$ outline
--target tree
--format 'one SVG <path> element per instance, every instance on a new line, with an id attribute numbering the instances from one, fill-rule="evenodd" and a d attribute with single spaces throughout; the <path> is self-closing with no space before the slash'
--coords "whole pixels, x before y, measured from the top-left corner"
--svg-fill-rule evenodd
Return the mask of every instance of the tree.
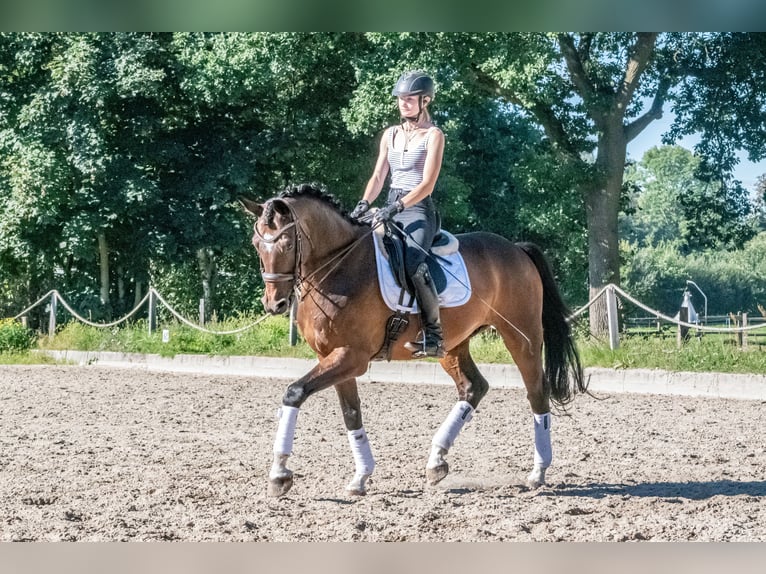
<path id="1" fill-rule="evenodd" d="M 339 115 L 355 85 L 349 52 L 357 49 L 359 35 L 329 34 L 140 34 L 3 34 L 0 38 L 0 125 L 2 160 L 0 179 L 11 193 L 1 195 L 0 260 L 5 268 L 23 272 L 34 290 L 60 288 L 81 308 L 99 308 L 107 316 L 116 301 L 122 311 L 132 290 L 135 304 L 152 276 L 180 277 L 172 268 L 196 271 L 179 282 L 198 285 L 208 311 L 215 309 L 220 260 L 238 267 L 237 259 L 223 255 L 240 249 L 249 225 L 235 200 L 238 195 L 271 196 L 294 180 L 320 180 L 356 196 L 365 176 L 357 166 L 368 141 L 350 137 Z"/>
<path id="2" fill-rule="evenodd" d="M 374 36 L 375 45 L 401 63 L 430 66 L 456 102 L 474 100 L 479 93 L 522 111 L 542 129 L 551 153 L 570 170 L 572 188 L 576 189 L 584 205 L 587 220 L 589 291 L 592 297 L 607 283 L 620 283 L 619 265 L 618 216 L 621 208 L 627 144 L 660 115 L 669 102 L 680 115 L 668 138 L 673 139 L 686 129 L 701 133 L 700 155 L 710 158 L 721 186 L 715 191 L 726 194 L 733 153 L 740 146 L 749 150 L 753 160 L 764 158 L 763 125 L 763 90 L 766 53 L 763 34 L 542 33 L 501 33 L 497 34 L 435 34 Z M 590 308 L 591 331 L 602 334 L 606 329 L 604 300 Z M 382 67 L 368 72 L 367 83 L 379 85 Z M 722 133 L 739 136 L 720 141 Z M 717 106 L 723 112 L 711 114 L 711 108 Z M 363 88 L 361 92 L 366 97 L 371 90 Z M 365 61 L 380 65 L 372 57 Z M 746 109 L 737 109 L 742 100 Z"/>
<path id="3" fill-rule="evenodd" d="M 655 246 L 662 242 L 673 242 L 685 253 L 696 250 L 734 248 L 742 245 L 757 233 L 753 213 L 753 207 L 741 187 L 733 186 L 740 191 L 737 195 L 722 193 L 717 182 L 705 181 L 697 177 L 702 160 L 683 147 L 677 146 L 663 146 L 649 149 L 638 164 L 629 168 L 626 174 L 626 180 L 638 188 L 639 192 L 633 200 L 636 206 L 635 214 L 623 218 L 621 228 L 622 237 L 641 246 Z"/>

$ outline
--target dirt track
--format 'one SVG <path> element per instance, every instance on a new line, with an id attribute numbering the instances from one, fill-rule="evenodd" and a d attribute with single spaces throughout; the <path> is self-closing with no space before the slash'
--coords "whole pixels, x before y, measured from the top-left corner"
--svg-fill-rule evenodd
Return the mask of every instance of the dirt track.
<path id="1" fill-rule="evenodd" d="M 291 468 L 297 473 L 290 494 L 277 500 L 266 496 L 266 477 L 270 463 L 276 410 L 287 382 L 230 376 L 197 376 L 92 367 L 33 367 L 0 367 L 0 540 L 79 541 L 163 540 L 214 541 L 766 541 L 766 457 L 763 422 L 764 402 L 644 395 L 616 394 L 599 401 L 587 396 L 576 399 L 569 417 L 553 417 L 554 465 L 548 470 L 548 486 L 531 492 L 523 484 L 532 459 L 532 421 L 522 390 L 493 388 L 448 455 L 451 473 L 437 488 L 424 485 L 424 467 L 432 435 L 455 401 L 454 389 L 440 385 L 364 384 L 361 389 L 366 426 L 378 465 L 367 497 L 351 499 L 342 492 L 354 469 L 334 391 L 310 398 L 300 413 Z"/>

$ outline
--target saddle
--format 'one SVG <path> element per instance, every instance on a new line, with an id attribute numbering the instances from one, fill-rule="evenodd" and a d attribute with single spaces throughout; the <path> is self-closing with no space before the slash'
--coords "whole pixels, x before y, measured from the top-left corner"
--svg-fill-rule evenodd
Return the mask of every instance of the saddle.
<path id="1" fill-rule="evenodd" d="M 385 301 L 394 312 L 387 321 L 386 334 L 383 345 L 373 359 L 381 359 L 390 360 L 393 345 L 409 323 L 409 315 L 414 312 L 415 302 L 414 289 L 405 271 L 404 260 L 405 244 L 403 230 L 394 222 L 387 222 L 375 229 L 376 257 L 384 257 L 387 263 L 381 264 L 387 266 L 398 289 L 398 301 L 393 305 L 389 300 Z M 453 266 L 457 257 L 460 264 L 454 273 L 450 272 L 465 288 L 459 300 L 455 300 L 454 293 L 451 297 L 451 306 L 464 303 L 470 295 L 470 288 L 467 284 L 468 280 L 463 263 L 458 252 L 459 243 L 456 237 L 440 228 L 429 251 L 430 255 L 426 260 L 437 291 L 441 296 L 450 285 L 444 268 Z M 380 276 L 381 290 L 385 300 L 390 293 L 385 293 L 384 280 Z M 379 261 L 379 272 L 384 269 Z"/>
<path id="2" fill-rule="evenodd" d="M 386 224 L 378 227 L 375 231 L 376 237 L 389 264 L 397 285 L 412 295 L 413 289 L 405 270 L 404 261 L 405 243 L 403 230 L 394 222 L 386 222 Z M 450 266 L 454 264 L 447 257 L 458 252 L 459 248 L 459 241 L 455 236 L 445 230 L 439 229 L 429 250 L 431 256 L 426 259 L 432 279 L 439 294 L 443 293 L 447 285 L 447 278 L 443 266 Z"/>

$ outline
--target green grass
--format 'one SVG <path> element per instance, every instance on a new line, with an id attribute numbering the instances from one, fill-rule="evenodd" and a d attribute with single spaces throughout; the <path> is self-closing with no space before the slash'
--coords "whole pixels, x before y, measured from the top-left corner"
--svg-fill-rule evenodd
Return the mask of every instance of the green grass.
<path id="1" fill-rule="evenodd" d="M 607 344 L 591 340 L 580 342 L 578 346 L 584 365 L 624 369 L 644 368 L 674 371 L 745 373 L 766 374 L 766 353 L 759 345 L 753 345 L 747 350 L 743 350 L 736 345 L 730 336 L 705 334 L 701 337 L 692 337 L 679 348 L 675 338 L 646 337 L 621 337 L 619 349 L 611 350 Z"/>
<path id="2" fill-rule="evenodd" d="M 303 342 L 295 346 L 290 346 L 288 340 L 288 323 L 285 317 L 269 317 L 251 329 L 236 334 L 222 335 L 203 332 L 179 323 L 160 324 L 150 335 L 146 321 L 139 321 L 127 327 L 108 329 L 92 327 L 73 322 L 68 324 L 58 331 L 53 339 L 41 338 L 40 349 L 55 350 L 107 351 L 173 356 L 178 354 L 229 355 L 252 355 L 302 357 L 314 357 L 313 351 Z M 251 317 L 217 323 L 206 327 L 211 331 L 231 331 L 251 324 L 256 320 Z M 169 332 L 169 340 L 164 343 L 162 335 L 163 329 Z"/>
<path id="3" fill-rule="evenodd" d="M 56 364 L 56 361 L 52 358 L 47 356 L 29 352 L 28 350 L 23 352 L 15 352 L 11 353 L 5 352 L 0 353 L 0 365 L 17 365 L 52 364 Z"/>
<path id="4" fill-rule="evenodd" d="M 288 322 L 286 317 L 270 317 L 253 328 L 235 335 L 218 335 L 205 333 L 176 322 L 160 324 L 155 332 L 150 335 L 145 320 L 112 329 L 90 327 L 77 322 L 71 322 L 60 328 L 53 339 L 42 336 L 37 339 L 35 347 L 44 350 L 110 351 L 171 356 L 179 354 L 228 355 L 252 355 L 303 358 L 314 358 L 315 354 L 300 337 L 297 346 L 290 346 L 288 339 Z M 754 342 L 746 352 L 736 346 L 732 335 L 705 334 L 701 337 L 692 336 L 679 350 L 674 337 L 650 335 L 621 336 L 619 349 L 611 350 L 606 342 L 579 335 L 578 347 L 584 367 L 603 367 L 621 369 L 643 368 L 682 371 L 744 373 L 766 373 L 766 352 L 761 344 Z M 512 363 L 511 359 L 502 342 L 492 331 L 487 331 L 473 338 L 470 350 L 477 363 Z M 49 358 L 35 352 L 15 351 L 0 353 L 0 364 L 50 362 Z M 244 317 L 207 326 L 210 330 L 219 331 L 233 330 L 253 323 L 256 318 Z M 163 328 L 169 331 L 169 342 L 163 342 L 162 336 Z"/>

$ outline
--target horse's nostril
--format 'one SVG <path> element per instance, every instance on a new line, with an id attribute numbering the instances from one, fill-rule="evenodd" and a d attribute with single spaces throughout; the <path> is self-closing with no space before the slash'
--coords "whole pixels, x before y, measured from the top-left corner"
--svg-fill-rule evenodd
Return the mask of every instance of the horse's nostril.
<path id="1" fill-rule="evenodd" d="M 265 295 L 261 301 L 266 312 L 273 315 L 277 315 L 284 314 L 288 311 L 289 307 L 289 302 L 287 298 L 282 298 L 278 300 L 272 302 L 268 300 L 268 299 Z"/>
<path id="2" fill-rule="evenodd" d="M 273 307 L 273 314 L 283 314 L 287 312 L 288 306 L 287 299 L 283 298 L 276 302 Z"/>

